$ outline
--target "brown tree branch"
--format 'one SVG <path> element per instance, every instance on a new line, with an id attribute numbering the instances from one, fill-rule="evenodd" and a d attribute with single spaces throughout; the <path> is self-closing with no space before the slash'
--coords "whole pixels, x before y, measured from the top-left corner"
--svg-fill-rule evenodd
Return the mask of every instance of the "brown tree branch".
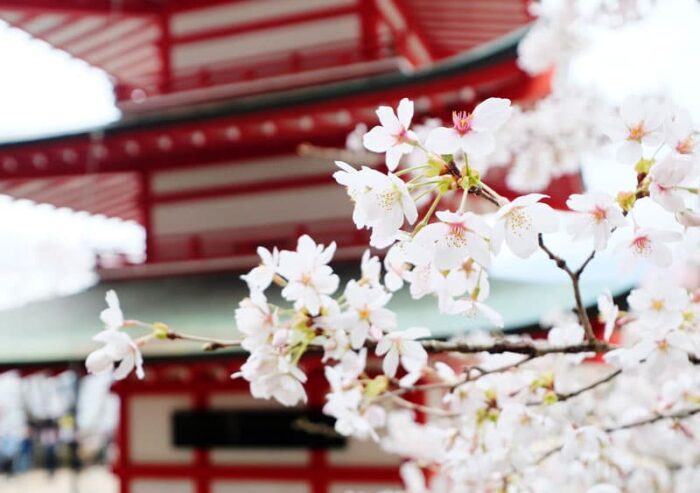
<path id="1" fill-rule="evenodd" d="M 586 333 L 586 337 L 589 342 L 596 341 L 595 335 L 593 331 L 592 325 L 582 301 L 580 290 L 579 279 L 581 274 L 593 257 L 595 252 L 593 252 L 579 269 L 574 272 L 567 264 L 565 260 L 555 254 L 545 245 L 542 234 L 538 234 L 538 241 L 540 248 L 556 263 L 557 267 L 566 272 L 570 279 L 573 287 L 576 306 L 580 322 Z"/>
<path id="2" fill-rule="evenodd" d="M 690 417 L 696 414 L 700 413 L 700 407 L 682 410 L 673 413 L 663 414 L 660 413 L 652 417 L 636 421 L 621 425 L 605 428 L 604 431 L 608 433 L 639 427 L 655 423 L 659 421 L 671 419 L 672 420 L 679 420 Z"/>
<path id="3" fill-rule="evenodd" d="M 604 377 L 589 384 L 574 391 L 566 393 L 556 393 L 557 402 L 563 402 L 594 389 L 611 381 L 621 374 L 622 370 L 619 369 L 612 372 Z M 546 402 L 542 400 L 535 402 L 529 402 L 527 406 L 537 406 Z"/>
<path id="4" fill-rule="evenodd" d="M 478 345 L 457 341 L 425 340 L 419 341 L 427 352 L 432 353 L 454 352 L 463 353 L 478 353 L 483 352 L 495 354 L 502 353 L 517 353 L 537 357 L 557 353 L 573 354 L 589 352 L 604 353 L 616 348 L 616 346 L 600 341 L 595 340 L 591 342 L 567 346 L 553 346 L 537 345 L 532 342 L 520 342 L 496 341 L 492 344 L 482 344 Z"/>
<path id="5" fill-rule="evenodd" d="M 681 420 L 700 413 L 700 407 L 696 408 L 688 409 L 666 414 L 658 414 L 655 416 L 621 425 L 604 428 L 603 431 L 607 433 L 612 433 L 623 430 L 635 428 L 655 423 L 664 420 Z M 549 450 L 536 461 L 537 465 L 542 462 L 554 454 L 560 451 L 563 447 L 561 445 Z"/>

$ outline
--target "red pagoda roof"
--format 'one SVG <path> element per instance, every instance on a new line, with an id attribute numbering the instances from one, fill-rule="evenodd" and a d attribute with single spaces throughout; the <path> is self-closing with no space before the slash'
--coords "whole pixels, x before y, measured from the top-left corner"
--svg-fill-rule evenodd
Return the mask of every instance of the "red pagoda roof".
<path id="1" fill-rule="evenodd" d="M 117 96 L 127 110 L 135 109 L 128 101 L 175 93 L 186 97 L 228 97 L 266 90 L 270 83 L 286 88 L 422 66 L 437 60 L 470 50 L 526 24 L 528 17 L 524 0 L 340 0 L 283 2 L 266 0 L 126 0 L 117 2 L 105 0 L 4 0 L 0 2 L 0 19 L 111 74 L 116 82 Z"/>
<path id="2" fill-rule="evenodd" d="M 416 116 L 447 116 L 455 108 L 468 109 L 486 97 L 497 95 L 517 100 L 536 98 L 548 91 L 548 84 L 527 76 L 516 66 L 516 49 L 527 21 L 522 0 L 431 0 L 332 0 L 327 2 L 266 0 L 149 1 L 122 0 L 118 9 L 103 0 L 0 0 L 0 17 L 113 74 L 124 117 L 114 124 L 71 134 L 0 145 L 0 194 L 141 222 L 147 230 L 147 275 L 239 268 L 252 262 L 256 244 L 288 246 L 300 233 L 310 233 L 322 241 L 338 240 L 340 256 L 356 256 L 367 238 L 347 218 L 349 205 L 341 188 L 332 184 L 332 157 L 314 159 L 297 155 L 298 144 L 344 148 L 346 134 L 359 122 L 374 124 L 377 105 L 395 105 L 403 96 L 416 100 Z M 313 196 L 320 207 L 311 211 L 301 199 Z M 457 21 L 463 31 L 451 28 Z"/>

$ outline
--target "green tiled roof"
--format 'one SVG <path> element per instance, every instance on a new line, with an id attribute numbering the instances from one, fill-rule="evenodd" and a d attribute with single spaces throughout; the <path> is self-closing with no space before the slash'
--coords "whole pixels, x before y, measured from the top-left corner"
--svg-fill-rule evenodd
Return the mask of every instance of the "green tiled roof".
<path id="1" fill-rule="evenodd" d="M 85 292 L 72 296 L 36 303 L 17 309 L 0 312 L 0 365 L 12 365 L 74 361 L 82 360 L 96 345 L 90 338 L 102 328 L 98 313 L 105 307 L 104 294 L 109 288 L 117 291 L 126 317 L 149 322 L 163 321 L 179 332 L 229 339 L 236 337 L 234 311 L 237 304 L 247 293 L 244 283 L 233 272 L 157 279 L 105 282 Z M 562 282 L 533 284 L 533 283 L 492 280 L 489 304 L 504 316 L 507 329 L 512 330 L 536 324 L 543 313 L 560 306 L 572 306 L 571 286 L 562 278 Z M 430 296 L 418 301 L 412 299 L 405 288 L 392 299 L 390 307 L 398 313 L 400 327 L 427 326 L 440 338 L 479 328 L 490 328 L 485 320 L 438 314 L 436 300 Z M 188 356 L 201 353 L 200 345 L 179 341 L 158 341 L 145 349 L 146 356 Z M 587 305 L 592 305 L 603 286 L 598 283 L 582 283 L 583 299 Z M 278 298 L 279 290 L 271 287 L 271 302 L 282 303 Z M 613 294 L 623 293 L 628 287 L 622 285 L 614 287 Z M 345 269 L 345 277 L 349 279 L 352 273 Z"/>

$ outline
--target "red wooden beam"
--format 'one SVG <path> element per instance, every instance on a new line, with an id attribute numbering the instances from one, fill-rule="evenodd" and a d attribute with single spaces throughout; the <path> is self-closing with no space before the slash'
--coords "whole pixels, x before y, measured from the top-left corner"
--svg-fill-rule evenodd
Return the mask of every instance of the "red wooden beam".
<path id="1" fill-rule="evenodd" d="M 44 14 L 41 12 L 29 12 L 20 18 L 10 23 L 11 25 L 28 33 L 31 34 L 26 28 L 26 26 L 39 17 Z"/>
<path id="2" fill-rule="evenodd" d="M 136 50 L 132 50 L 132 53 L 137 53 L 131 59 L 123 60 L 117 60 L 113 63 L 108 63 L 104 65 L 107 69 L 109 71 L 118 75 L 123 78 L 127 78 L 135 72 L 141 72 L 137 69 L 144 67 L 148 68 L 155 60 L 155 67 L 161 62 L 158 56 L 158 46 L 147 44 L 147 45 L 140 47 Z M 146 62 L 152 62 L 150 64 Z"/>
<path id="3" fill-rule="evenodd" d="M 54 35 L 64 29 L 71 24 L 75 22 L 81 17 L 71 14 L 66 14 L 64 18 L 59 22 L 55 25 L 41 32 L 40 35 L 42 39 L 49 40 Z"/>
<path id="4" fill-rule="evenodd" d="M 73 53 L 70 48 L 71 44 L 78 42 L 96 35 L 100 33 L 105 29 L 111 25 L 114 19 L 111 19 L 106 17 L 94 27 L 86 31 L 80 32 L 66 39 L 61 40 L 61 41 L 55 45 L 59 47 L 72 54 Z"/>
<path id="5" fill-rule="evenodd" d="M 375 0 L 357 0 L 361 19 L 361 28 L 363 48 L 367 57 L 371 59 L 378 57 L 379 53 L 378 13 Z"/>
<path id="6" fill-rule="evenodd" d="M 143 224 L 146 234 L 146 259 L 152 259 L 155 242 L 154 241 L 152 218 L 153 203 L 152 198 L 152 176 L 150 172 L 144 170 L 140 174 L 139 199 L 139 203 Z"/>
<path id="7" fill-rule="evenodd" d="M 65 12 L 79 14 L 111 14 L 116 15 L 120 14 L 149 13 L 157 12 L 160 8 L 157 3 L 143 0 L 123 0 L 119 2 L 115 2 L 112 0 L 0 0 L 0 8 L 4 8 L 20 10 L 28 12 L 37 12 L 41 13 L 54 12 L 60 13 Z"/>
<path id="8" fill-rule="evenodd" d="M 349 6 L 329 7 L 306 12 L 296 13 L 243 23 L 237 25 L 214 29 L 206 30 L 184 35 L 172 36 L 172 44 L 182 44 L 198 42 L 214 38 L 237 35 L 259 30 L 270 29 L 317 20 L 327 19 L 344 15 L 357 13 L 357 8 L 354 4 Z"/>
<path id="9" fill-rule="evenodd" d="M 314 477 L 325 482 L 336 481 L 340 482 L 359 481 L 370 483 L 381 483 L 398 484 L 400 480 L 398 466 L 363 466 L 355 465 L 351 466 L 329 465 L 324 468 L 316 468 L 309 466 L 270 465 L 212 465 L 206 468 L 206 473 L 211 479 L 263 480 L 268 481 L 308 481 L 309 478 Z M 131 478 L 196 478 L 201 469 L 194 465 L 140 464 L 133 464 L 125 469 L 115 468 L 115 472 L 120 475 L 126 473 Z"/>
<path id="10" fill-rule="evenodd" d="M 156 204 L 164 204 L 206 199 L 213 198 L 249 194 L 272 190 L 292 189 L 301 187 L 325 185 L 335 183 L 331 173 L 332 169 L 329 168 L 329 173 L 317 175 L 297 176 L 251 183 L 235 184 L 191 190 L 153 194 L 152 201 Z"/>
<path id="11" fill-rule="evenodd" d="M 153 31 L 152 39 L 155 40 L 158 36 L 156 24 L 144 18 L 144 22 L 133 27 L 127 31 L 119 35 L 118 39 L 109 39 L 83 50 L 74 52 L 75 55 L 84 59 L 94 59 L 100 62 L 106 61 L 94 56 L 101 54 L 99 52 L 118 44 L 120 49 L 117 51 L 110 51 L 109 58 L 117 58 L 126 52 L 131 51 L 134 47 L 134 43 L 138 47 L 142 46 L 143 42 L 140 43 L 132 42 L 132 39 L 139 38 L 141 33 L 145 30 L 149 30 Z"/>
<path id="12" fill-rule="evenodd" d="M 170 27 L 171 19 L 171 15 L 168 11 L 160 14 L 160 26 L 159 53 L 161 61 L 160 80 L 161 84 L 160 88 L 160 92 L 169 92 L 172 78 L 172 37 Z"/>
<path id="13" fill-rule="evenodd" d="M 392 0 L 392 1 L 404 19 L 411 33 L 415 36 L 422 46 L 427 52 L 431 59 L 434 60 L 436 56 L 431 43 L 422 28 L 413 14 L 412 10 L 406 5 L 405 0 Z"/>

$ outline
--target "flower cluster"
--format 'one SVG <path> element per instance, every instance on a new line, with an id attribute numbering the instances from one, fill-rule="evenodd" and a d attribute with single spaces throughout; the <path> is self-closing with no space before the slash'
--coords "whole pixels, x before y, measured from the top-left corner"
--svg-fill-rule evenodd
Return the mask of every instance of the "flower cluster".
<path id="1" fill-rule="evenodd" d="M 353 220 L 358 229 L 371 230 L 370 245 L 382 252 L 383 260 L 368 250 L 362 258 L 359 277 L 343 283 L 331 266 L 337 245 L 320 245 L 304 234 L 294 250 L 259 249 L 260 264 L 243 276 L 251 294 L 239 303 L 235 316 L 241 341 L 209 341 L 217 347 L 238 345 L 250 354 L 235 376 L 249 381 L 252 395 L 291 406 L 306 402 L 308 352 L 318 352 L 329 387 L 323 411 L 334 418 L 336 433 L 376 441 L 383 449 L 407 459 L 401 470 L 408 493 L 474 491 L 616 493 L 627 491 L 692 491 L 700 454 L 694 439 L 700 428 L 700 377 L 695 369 L 700 359 L 700 293 L 658 275 L 676 259 L 674 249 L 684 231 L 700 225 L 697 196 L 700 173 L 695 130 L 685 112 L 631 97 L 605 126 L 620 160 L 636 178 L 633 188 L 612 195 L 595 189 L 568 196 L 566 211 L 554 211 L 543 194 L 533 193 L 508 200 L 487 184 L 471 163 L 499 147 L 498 132 L 513 114 L 509 100 L 493 98 L 481 102 L 471 112 L 457 111 L 449 128 L 433 124 L 427 131 L 412 131 L 413 103 L 405 98 L 395 110 L 382 106 L 377 112 L 379 123 L 361 138 L 368 151 L 383 153 L 385 169 L 338 162 L 334 176 L 354 203 Z M 522 260 L 538 253 L 552 261 L 572 284 L 575 312 L 549 317 L 546 337 L 478 332 L 446 341 L 431 339 L 428 328 L 402 328 L 390 304 L 395 292 L 405 288 L 413 299 L 433 296 L 438 311 L 458 317 L 481 315 L 490 326 L 503 327 L 503 317 L 488 305 L 490 292 L 489 269 L 503 250 Z M 116 296 L 110 291 L 102 318 L 107 328 L 95 338 L 106 345 L 89 355 L 86 366 L 92 372 L 115 370 L 118 379 L 142 364 L 138 348 L 152 338 L 205 340 L 173 332 L 162 324 L 124 322 Z M 580 279 L 588 265 L 604 252 L 640 262 L 649 269 L 649 280 L 625 297 L 626 307 L 606 289 L 598 297 L 598 320 L 591 320 L 581 298 Z M 548 247 L 551 235 L 559 233 L 588 245 L 591 255 L 576 267 Z M 152 328 L 152 335 L 133 341 L 121 329 L 136 324 Z M 422 402 L 410 400 L 415 391 L 427 396 Z M 444 353 L 441 359 L 429 359 L 428 352 Z M 650 219 L 659 217 L 666 226 L 660 227 Z"/>
<path id="2" fill-rule="evenodd" d="M 362 261 L 361 277 L 347 282 L 341 295 L 334 297 L 339 287 L 339 278 L 328 265 L 335 250 L 335 243 L 327 247 L 316 244 L 309 236 L 301 236 L 296 251 L 270 252 L 261 248 L 259 252 L 262 264 L 243 277 L 250 289 L 250 296 L 242 301 L 236 311 L 237 327 L 244 336 L 240 345 L 251 354 L 237 375 L 250 381 L 252 395 L 262 398 L 273 398 L 288 406 L 306 401 L 302 356 L 310 349 L 320 350 L 326 366 L 325 373 L 331 388 L 324 411 L 335 418 L 338 433 L 377 437 L 375 428 L 384 425 L 384 409 L 371 403 L 371 398 L 397 376 L 400 367 L 405 376 L 401 379 L 414 384 L 427 364 L 427 352 L 415 338 L 430 336 L 427 329 L 398 330 L 396 314 L 387 307 L 392 295 L 381 281 L 381 263 L 366 251 Z M 289 310 L 268 303 L 265 292 L 273 283 L 282 287 L 281 297 L 294 305 Z M 366 368 L 368 347 L 373 347 L 376 355 L 383 358 L 383 374 L 374 375 Z"/>

